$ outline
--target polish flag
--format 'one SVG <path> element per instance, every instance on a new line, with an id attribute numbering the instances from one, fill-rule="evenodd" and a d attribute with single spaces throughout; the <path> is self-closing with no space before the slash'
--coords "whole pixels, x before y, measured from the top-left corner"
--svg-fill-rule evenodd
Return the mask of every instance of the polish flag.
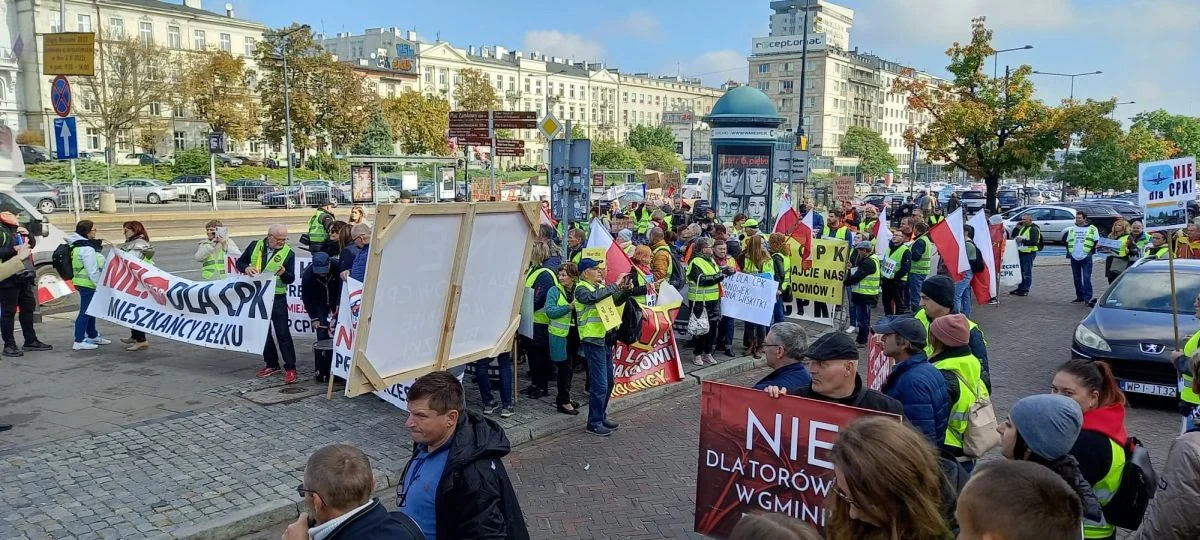
<path id="1" fill-rule="evenodd" d="M 799 242 L 805 261 L 813 261 L 813 252 L 812 245 L 814 237 L 814 228 L 813 217 L 815 210 L 809 209 L 800 221 L 793 226 L 790 232 L 789 236 Z"/>
<path id="2" fill-rule="evenodd" d="M 935 245 L 943 263 L 950 273 L 950 277 L 956 282 L 961 280 L 965 272 L 969 270 L 970 266 L 966 251 L 965 237 L 963 229 L 963 212 L 960 207 L 946 217 L 943 221 L 932 227 L 928 234 Z"/>
<path id="3" fill-rule="evenodd" d="M 996 262 L 992 246 L 991 228 L 982 209 L 967 222 L 973 229 L 973 241 L 978 249 L 986 267 L 984 271 L 973 274 L 971 285 L 978 304 L 986 304 L 997 295 Z"/>
<path id="4" fill-rule="evenodd" d="M 885 204 L 879 214 L 876 222 L 873 227 L 873 230 L 869 232 L 876 240 L 875 252 L 880 259 L 887 258 L 890 252 L 890 245 L 893 235 L 886 223 L 887 218 L 886 213 L 887 205 Z"/>
<path id="5" fill-rule="evenodd" d="M 584 252 L 587 253 L 589 249 L 602 249 L 604 253 L 606 274 L 605 283 L 611 284 L 617 282 L 621 275 L 630 272 L 633 268 L 632 262 L 620 247 L 613 239 L 610 233 L 599 219 L 593 219 L 590 224 L 590 229 Z"/>
<path id="6" fill-rule="evenodd" d="M 541 225 L 548 225 L 553 228 L 557 226 L 557 222 L 552 217 L 549 212 L 549 209 L 544 206 L 540 208 L 539 223 Z"/>
<path id="7" fill-rule="evenodd" d="M 790 206 L 790 197 L 785 193 L 780 202 L 780 211 L 777 218 L 772 232 L 782 233 L 788 235 L 792 229 L 799 221 L 799 216 L 795 209 Z"/>

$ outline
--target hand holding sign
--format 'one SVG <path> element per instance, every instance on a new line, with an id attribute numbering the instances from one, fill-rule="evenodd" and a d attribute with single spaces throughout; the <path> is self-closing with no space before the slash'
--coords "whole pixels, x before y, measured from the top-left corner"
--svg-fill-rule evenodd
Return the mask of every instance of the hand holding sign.
<path id="1" fill-rule="evenodd" d="M 597 302 L 596 307 L 604 324 L 606 330 L 611 330 L 617 327 L 621 324 L 621 315 L 616 306 L 611 296 Z"/>

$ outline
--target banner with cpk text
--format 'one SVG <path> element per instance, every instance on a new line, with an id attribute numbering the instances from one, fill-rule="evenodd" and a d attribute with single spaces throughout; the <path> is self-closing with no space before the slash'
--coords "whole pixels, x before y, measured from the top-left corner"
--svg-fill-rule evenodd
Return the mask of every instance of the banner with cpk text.
<path id="1" fill-rule="evenodd" d="M 303 272 L 312 262 L 311 257 L 301 255 L 293 249 L 295 264 L 295 279 L 293 283 L 287 285 L 287 294 L 289 321 L 293 336 L 306 336 L 315 338 L 316 334 L 302 300 L 302 292 L 301 279 Z M 241 275 L 236 266 L 237 259 L 233 257 L 226 257 L 226 270 L 228 275 Z"/>
<path id="2" fill-rule="evenodd" d="M 186 343 L 217 349 L 260 354 L 268 335 L 275 277 L 258 280 L 243 276 L 232 276 L 219 280 L 197 282 L 168 273 L 119 250 L 111 250 L 87 314 L 154 335 Z"/>

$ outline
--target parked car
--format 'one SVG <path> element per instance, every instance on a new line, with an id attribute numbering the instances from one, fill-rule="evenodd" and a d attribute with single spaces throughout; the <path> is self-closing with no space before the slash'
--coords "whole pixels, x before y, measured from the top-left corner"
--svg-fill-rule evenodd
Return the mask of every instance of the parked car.
<path id="1" fill-rule="evenodd" d="M 211 200 L 212 194 L 210 191 L 210 177 L 202 175 L 180 175 L 173 178 L 169 183 L 179 189 L 179 196 L 182 198 L 192 199 L 201 202 L 207 202 Z M 226 190 L 226 186 L 222 180 L 217 178 L 215 188 L 217 197 L 220 199 Z"/>
<path id="2" fill-rule="evenodd" d="M 106 163 L 105 156 L 103 152 L 95 151 L 80 151 L 78 154 L 78 158 L 81 160 L 88 160 L 97 162 L 102 163 Z"/>
<path id="3" fill-rule="evenodd" d="M 1056 242 L 1065 244 L 1067 232 L 1074 224 L 1076 210 L 1083 210 L 1102 235 L 1107 234 L 1116 220 L 1122 217 L 1120 213 L 1108 206 L 1077 202 L 1058 205 L 1035 205 L 1018 207 L 999 215 L 1008 236 L 1019 223 L 1022 214 L 1031 213 L 1034 223 L 1040 227 L 1045 243 Z"/>
<path id="4" fill-rule="evenodd" d="M 1109 206 L 1116 210 L 1128 221 L 1139 221 L 1143 219 L 1143 212 L 1141 207 L 1137 204 L 1136 199 L 1132 201 L 1125 198 L 1111 197 L 1113 198 L 1095 198 L 1083 199 L 1079 202 L 1089 203 Z"/>
<path id="5" fill-rule="evenodd" d="M 83 202 L 82 210 L 89 210 L 98 211 L 100 206 L 99 202 L 101 193 L 108 191 L 113 191 L 111 187 L 100 184 L 88 182 L 81 182 L 79 185 Z M 59 195 L 57 207 L 63 209 L 73 209 L 73 198 L 71 194 L 71 182 L 52 184 L 52 187 L 58 190 Z"/>
<path id="6" fill-rule="evenodd" d="M 54 160 L 54 158 L 50 151 L 44 147 L 32 145 L 18 145 L 21 152 L 24 163 L 28 165 L 48 162 Z"/>
<path id="7" fill-rule="evenodd" d="M 1001 212 L 1015 208 L 1021 205 L 1020 198 L 1017 191 L 1013 190 L 1002 190 L 997 192 L 997 209 Z"/>
<path id="8" fill-rule="evenodd" d="M 25 179 L 17 183 L 14 187 L 15 191 L 24 199 L 34 206 L 41 214 L 52 214 L 59 206 L 59 191 L 51 185 L 41 181 Z"/>
<path id="9" fill-rule="evenodd" d="M 179 199 L 179 193 L 176 187 L 157 180 L 131 178 L 119 182 L 113 185 L 114 196 L 118 202 L 143 202 L 151 204 L 158 204 Z"/>
<path id="10" fill-rule="evenodd" d="M 1169 261 L 1148 261 L 1128 269 L 1110 286 L 1091 311 L 1076 328 L 1071 348 L 1072 357 L 1106 361 L 1110 364 L 1124 392 L 1172 398 L 1177 396 L 1177 376 L 1169 354 L 1176 348 L 1171 299 L 1172 281 L 1168 279 Z M 1174 264 L 1174 280 L 1175 300 L 1179 306 L 1188 306 L 1200 292 L 1200 260 L 1175 259 Z M 1194 317 L 1178 317 L 1179 335 L 1191 335 L 1200 325 Z"/>
<path id="11" fill-rule="evenodd" d="M 346 196 L 332 182 L 319 180 L 302 181 L 299 185 L 291 186 L 265 194 L 259 199 L 262 205 L 269 208 L 295 208 L 303 206 L 316 207 L 321 205 L 328 201 L 335 205 L 344 200 Z"/>
<path id="12" fill-rule="evenodd" d="M 244 163 L 241 158 L 224 153 L 215 154 L 217 166 L 226 167 L 235 167 L 240 166 Z"/>
<path id="13" fill-rule="evenodd" d="M 129 153 L 118 159 L 116 164 L 125 165 L 154 165 L 164 163 L 163 159 L 151 153 Z"/>
<path id="14" fill-rule="evenodd" d="M 986 194 L 982 191 L 968 190 L 960 193 L 959 198 L 961 203 L 965 209 L 964 215 L 976 213 L 986 205 Z"/>
<path id="15" fill-rule="evenodd" d="M 241 165 L 251 166 L 255 166 L 259 167 L 264 166 L 264 160 L 260 158 L 255 158 L 248 156 L 240 154 L 236 154 L 231 157 L 241 160 Z"/>
<path id="16" fill-rule="evenodd" d="M 228 182 L 221 198 L 228 200 L 242 200 L 259 201 L 263 195 L 278 190 L 277 186 L 268 181 L 255 179 L 239 179 Z"/>

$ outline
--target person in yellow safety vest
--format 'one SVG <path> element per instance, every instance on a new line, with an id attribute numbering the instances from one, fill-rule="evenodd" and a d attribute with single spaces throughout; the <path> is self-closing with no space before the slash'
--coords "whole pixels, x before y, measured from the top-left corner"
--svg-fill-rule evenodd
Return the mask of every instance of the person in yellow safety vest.
<path id="1" fill-rule="evenodd" d="M 126 241 L 118 249 L 153 265 L 154 247 L 150 244 L 148 234 L 143 224 L 139 221 L 128 221 L 123 224 L 123 230 Z M 145 332 L 137 329 L 131 329 L 131 336 L 120 341 L 128 346 L 126 350 L 132 352 L 146 350 L 149 346 Z"/>
<path id="2" fill-rule="evenodd" d="M 1200 396 L 1194 389 L 1193 379 L 1195 375 L 1187 370 L 1188 361 L 1200 351 L 1200 330 L 1187 340 L 1181 353 L 1177 351 L 1172 354 L 1172 359 L 1179 374 L 1178 385 L 1179 410 L 1183 418 L 1183 433 L 1195 429 L 1200 418 Z M 1200 294 L 1194 299 L 1193 306 L 1196 316 L 1200 318 Z"/>
<path id="3" fill-rule="evenodd" d="M 839 210 L 833 210 L 830 214 L 825 223 L 821 237 L 824 238 L 835 238 L 843 240 L 851 244 L 855 242 L 855 235 L 845 223 L 845 213 Z"/>
<path id="4" fill-rule="evenodd" d="M 649 245 L 652 251 L 651 267 L 655 282 L 659 283 L 669 278 L 674 271 L 674 262 L 670 246 L 665 240 L 664 231 L 660 228 L 656 226 L 650 228 L 647 237 Z"/>
<path id="5" fill-rule="evenodd" d="M 634 299 L 642 305 L 653 305 L 648 297 L 651 293 L 651 286 L 654 281 L 652 266 L 653 252 L 648 245 L 639 245 L 633 250 L 630 258 L 633 265 L 631 274 L 633 275 L 635 287 L 640 288 L 644 288 L 648 291 L 645 294 L 634 296 Z M 654 302 L 657 300 L 656 289 L 654 295 Z"/>
<path id="6" fill-rule="evenodd" d="M 1097 228 L 1088 222 L 1086 213 L 1082 211 L 1076 211 L 1074 227 L 1068 228 L 1066 239 L 1067 258 L 1070 262 L 1074 283 L 1076 297 L 1071 303 L 1088 303 L 1094 298 L 1091 280 L 1093 262 L 1092 256 L 1096 248 L 1096 243 L 1100 236 Z"/>
<path id="7" fill-rule="evenodd" d="M 858 231 L 866 235 L 873 239 L 877 236 L 875 232 L 874 228 L 878 220 L 878 212 L 874 206 L 867 206 L 864 211 L 864 216 Z"/>
<path id="8" fill-rule="evenodd" d="M 651 226 L 652 218 L 652 211 L 646 208 L 646 204 L 643 200 L 631 213 L 636 223 L 638 239 L 644 240 Z"/>
<path id="9" fill-rule="evenodd" d="M 288 311 L 287 286 L 295 282 L 295 256 L 288 243 L 288 230 L 283 224 L 272 224 L 265 238 L 251 242 L 236 263 L 238 271 L 250 277 L 275 275 L 275 288 L 270 317 L 271 323 L 268 337 L 264 345 L 263 355 L 265 366 L 255 374 L 259 378 L 267 378 L 280 372 L 280 358 L 282 356 L 285 384 L 294 384 L 298 379 L 295 351 L 292 338 Z"/>
<path id="10" fill-rule="evenodd" d="M 202 280 L 207 281 L 222 279 L 226 276 L 226 257 L 232 257 L 236 258 L 241 255 L 241 251 L 233 239 L 229 237 L 229 232 L 219 220 L 211 220 L 205 225 L 206 239 L 199 242 L 197 250 L 193 256 L 194 260 L 202 265 L 201 276 Z"/>
<path id="11" fill-rule="evenodd" d="M 577 284 L 575 291 L 575 306 L 581 351 L 587 363 L 589 406 L 586 431 L 599 436 L 609 436 L 619 425 L 607 419 L 607 407 L 614 385 L 614 368 L 612 350 L 606 339 L 608 331 L 596 305 L 609 298 L 616 305 L 622 305 L 629 296 L 638 294 L 631 278 L 627 275 L 619 284 L 603 285 L 604 274 L 597 260 L 584 258 L 579 265 L 582 280 Z"/>
<path id="12" fill-rule="evenodd" d="M 953 308 L 954 282 L 947 276 L 938 276 L 934 275 L 925 281 L 919 294 L 919 302 L 920 308 L 914 316 L 927 330 L 931 322 L 939 318 L 954 313 Z M 970 328 L 970 337 L 969 346 L 973 355 L 980 360 L 983 368 L 982 379 L 989 392 L 991 391 L 990 370 L 986 340 L 980 328 L 968 318 L 968 324 Z M 927 356 L 932 356 L 932 348 L 926 343 L 925 352 Z"/>
<path id="13" fill-rule="evenodd" d="M 636 246 L 633 242 L 633 232 L 629 229 L 621 229 L 614 239 L 623 252 L 628 256 L 632 256 L 634 249 Z"/>
<path id="14" fill-rule="evenodd" d="M 550 359 L 554 366 L 556 374 L 557 389 L 556 404 L 558 412 L 568 415 L 578 415 L 578 403 L 571 400 L 570 394 L 573 375 L 573 370 L 569 360 L 576 356 L 578 345 L 570 340 L 570 332 L 575 326 L 572 316 L 574 312 L 573 295 L 579 275 L 577 266 L 568 262 L 559 267 L 556 284 L 547 292 L 544 313 L 549 320 L 548 329 Z"/>
<path id="15" fill-rule="evenodd" d="M 787 296 L 790 300 L 791 272 L 792 268 L 791 259 L 791 249 L 787 241 L 788 237 L 781 233 L 771 233 L 768 238 L 768 250 L 771 255 L 774 268 L 779 270 L 772 275 L 778 286 L 772 320 L 772 324 L 784 322 L 784 293 L 788 292 Z"/>
<path id="16" fill-rule="evenodd" d="M 550 320 L 545 311 L 548 292 L 557 285 L 557 276 L 555 271 L 546 264 L 549 258 L 549 246 L 543 243 L 535 243 L 531 251 L 530 267 L 524 284 L 525 288 L 532 291 L 534 313 L 532 337 L 521 336 L 521 341 L 529 357 L 530 385 L 522 392 L 533 400 L 549 395 L 549 382 L 553 377 L 555 367 L 550 359 L 548 328 Z"/>
<path id="17" fill-rule="evenodd" d="M 870 243 L 865 241 L 855 244 L 855 253 L 851 260 L 852 271 L 847 274 L 844 285 L 851 288 L 850 320 L 851 330 L 857 332 L 857 343 L 861 346 L 866 346 L 870 327 L 871 311 L 878 302 L 881 291 L 881 264 Z"/>
<path id="18" fill-rule="evenodd" d="M 1083 427 L 1070 453 L 1077 461 L 1083 477 L 1092 487 L 1101 506 L 1107 506 L 1120 485 L 1125 463 L 1125 449 L 1128 439 L 1125 422 L 1126 399 L 1107 362 L 1084 359 L 1072 359 L 1060 366 L 1052 379 L 1051 393 L 1069 397 L 1078 403 L 1083 413 Z M 1084 522 L 1084 539 L 1115 539 L 1115 527 L 1102 520 Z"/>
<path id="19" fill-rule="evenodd" d="M 764 236 L 756 234 L 747 238 L 740 263 L 743 272 L 756 275 L 770 279 L 774 279 L 776 271 L 773 260 L 764 246 Z M 746 322 L 744 325 L 743 342 L 752 358 L 761 358 L 761 350 L 765 343 L 768 326 Z"/>
<path id="20" fill-rule="evenodd" d="M 1142 221 L 1136 221 L 1130 224 L 1130 243 L 1136 248 L 1136 252 L 1131 256 L 1135 258 L 1143 255 L 1145 250 L 1145 246 L 1150 242 L 1150 235 L 1144 231 L 1144 225 Z"/>
<path id="21" fill-rule="evenodd" d="M 881 269 L 883 310 L 885 315 L 895 315 L 908 312 L 908 301 L 907 297 L 909 272 L 911 271 L 912 263 L 909 245 L 905 241 L 901 234 L 897 233 L 892 236 L 889 246 L 887 260 L 881 261 L 883 265 Z"/>
<path id="22" fill-rule="evenodd" d="M 743 224 L 743 237 L 741 240 L 742 249 L 744 250 L 747 243 L 750 238 L 760 235 L 758 219 L 749 218 Z"/>
<path id="23" fill-rule="evenodd" d="M 1030 213 L 1024 213 L 1021 217 L 1021 223 L 1013 229 L 1012 236 L 1018 248 L 1018 254 L 1022 276 L 1020 284 L 1015 290 L 1010 292 L 1011 295 L 1020 296 L 1028 296 L 1032 283 L 1033 264 L 1042 243 L 1042 234 L 1039 226 L 1034 223 Z"/>
<path id="24" fill-rule="evenodd" d="M 1119 244 L 1118 248 L 1101 247 L 1097 250 L 1108 254 L 1105 261 L 1105 277 L 1110 285 L 1129 265 L 1129 249 L 1132 244 L 1128 230 L 1128 223 L 1123 219 L 1118 219 L 1114 223 L 1108 236 L 1108 240 L 1116 240 Z"/>
<path id="25" fill-rule="evenodd" d="M 688 265 L 686 276 L 688 285 L 687 294 L 693 317 L 706 317 L 710 325 L 707 333 L 699 336 L 693 335 L 693 363 L 698 366 L 718 363 L 712 355 L 716 337 L 719 331 L 718 324 L 720 317 L 720 284 L 726 276 L 734 273 L 731 269 L 720 267 L 714 259 L 714 241 L 706 236 L 696 239 L 692 258 Z"/>
<path id="26" fill-rule="evenodd" d="M 1170 256 L 1170 250 L 1166 240 L 1166 233 L 1162 231 L 1154 231 L 1149 234 L 1150 240 L 1148 244 L 1142 249 L 1142 255 L 1144 259 L 1155 260 L 1167 260 Z"/>
<path id="27" fill-rule="evenodd" d="M 73 350 L 91 350 L 112 342 L 98 334 L 95 317 L 86 314 L 100 280 L 104 262 L 102 254 L 102 242 L 96 239 L 94 225 L 91 220 L 81 220 L 76 224 L 75 231 L 67 240 L 71 246 L 71 256 L 73 276 L 72 282 L 80 297 L 80 311 L 75 321 Z"/>
<path id="28" fill-rule="evenodd" d="M 310 252 L 314 253 L 325 250 L 325 243 L 330 239 L 329 232 L 331 226 L 336 219 L 332 211 L 332 201 L 326 199 L 310 218 L 307 227 L 306 244 L 309 248 Z"/>
<path id="29" fill-rule="evenodd" d="M 978 399 L 990 397 L 988 391 L 982 380 L 982 366 L 979 360 L 972 354 L 968 345 L 970 337 L 969 325 L 966 317 L 960 314 L 951 314 L 937 319 L 930 324 L 927 344 L 932 347 L 933 353 L 930 357 L 930 363 L 940 370 L 946 382 L 950 403 L 950 415 L 942 447 L 957 460 L 968 473 L 973 470 L 977 456 L 969 456 L 964 453 L 963 443 L 968 424 L 970 412 Z"/>
<path id="30" fill-rule="evenodd" d="M 572 229 L 567 233 L 568 253 L 568 260 L 578 265 L 581 261 L 582 255 L 582 251 L 586 245 L 586 234 L 581 229 Z"/>
<path id="31" fill-rule="evenodd" d="M 945 220 L 945 217 L 936 211 L 929 216 L 928 216 L 927 220 L 928 226 L 932 227 Z"/>

